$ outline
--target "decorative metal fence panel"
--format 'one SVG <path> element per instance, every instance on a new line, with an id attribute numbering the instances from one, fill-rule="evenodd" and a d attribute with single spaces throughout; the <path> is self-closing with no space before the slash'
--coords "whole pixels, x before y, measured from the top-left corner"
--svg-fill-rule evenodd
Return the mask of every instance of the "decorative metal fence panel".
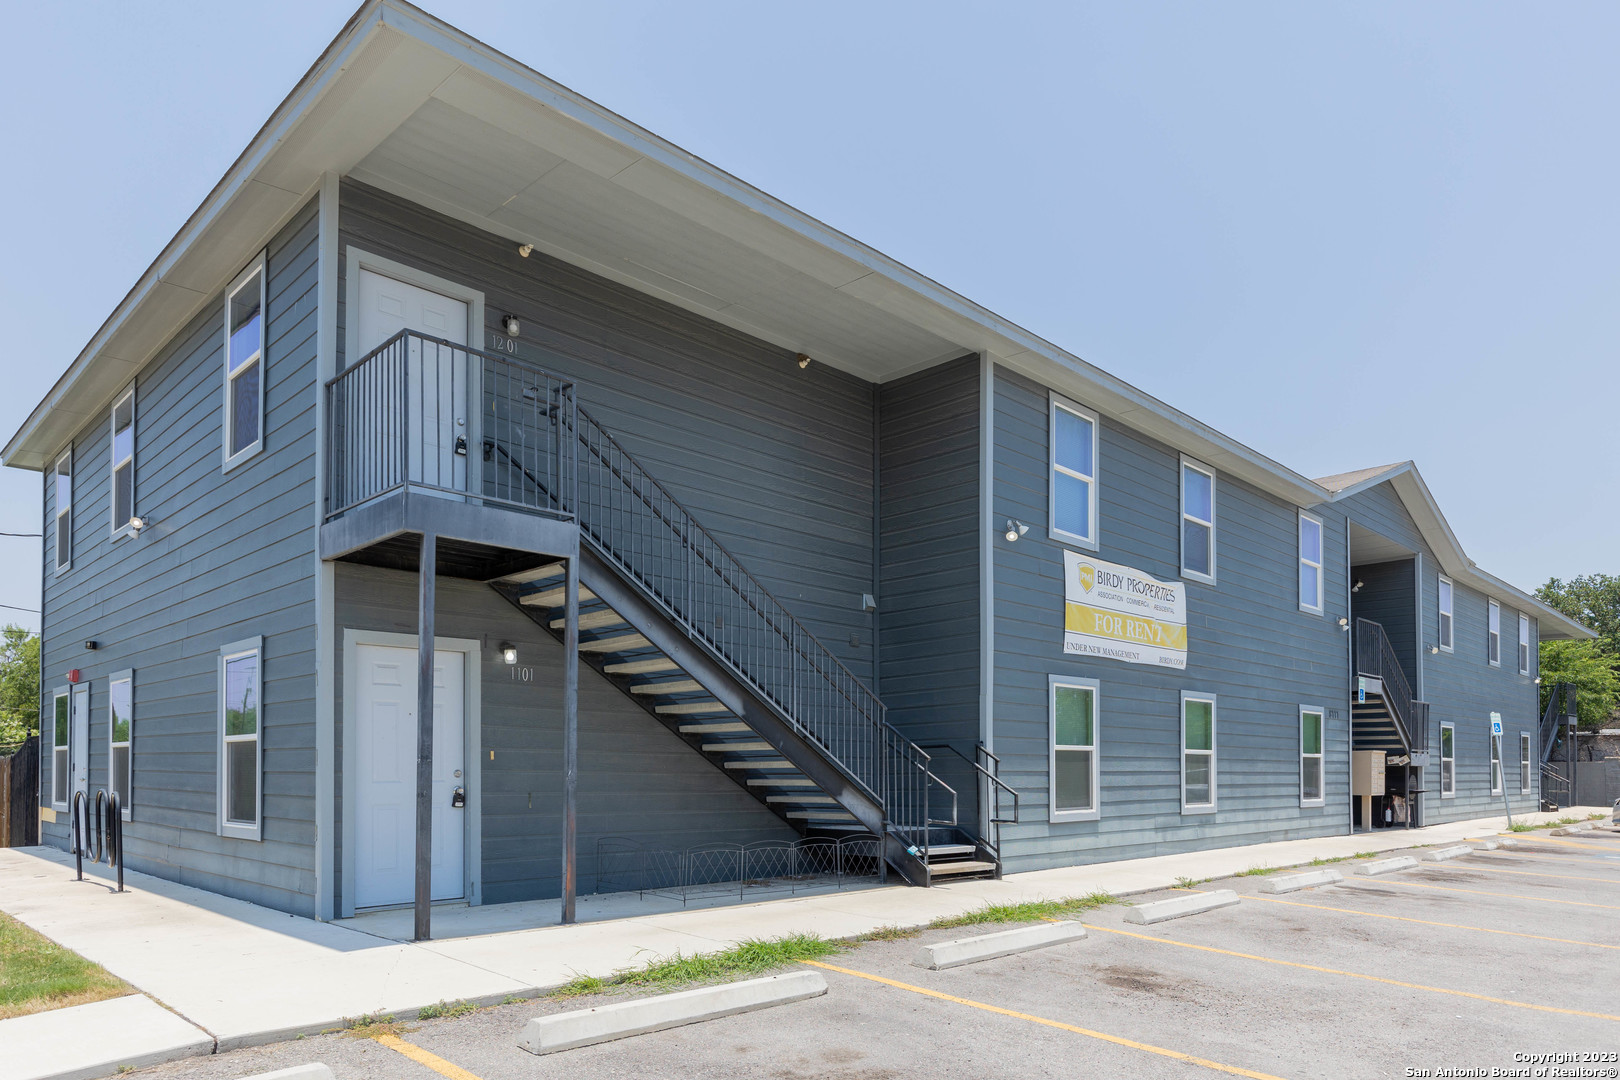
<path id="1" fill-rule="evenodd" d="M 595 890 L 597 894 L 632 892 L 681 900 L 683 905 L 694 900 L 726 898 L 735 895 L 739 900 L 871 884 L 878 879 L 882 842 L 870 833 L 840 837 L 809 837 L 794 841 L 766 841 L 749 844 L 715 844 L 679 849 L 650 846 L 630 838 L 610 837 L 596 841 Z"/>

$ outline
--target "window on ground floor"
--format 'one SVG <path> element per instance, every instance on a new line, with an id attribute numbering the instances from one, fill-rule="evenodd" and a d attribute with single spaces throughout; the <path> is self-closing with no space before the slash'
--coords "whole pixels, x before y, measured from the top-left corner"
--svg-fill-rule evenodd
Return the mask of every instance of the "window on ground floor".
<path id="1" fill-rule="evenodd" d="M 1098 816 L 1098 684 L 1096 680 L 1052 676 L 1049 680 L 1050 706 L 1050 781 L 1052 821 L 1070 821 L 1094 819 Z"/>
<path id="2" fill-rule="evenodd" d="M 1502 794 L 1504 780 L 1502 754 L 1502 736 L 1491 735 L 1490 740 L 1490 776 L 1491 784 L 1490 791 L 1492 795 Z"/>
<path id="3" fill-rule="evenodd" d="M 53 808 L 64 811 L 68 809 L 70 782 L 70 690 L 64 687 L 53 692 L 53 722 L 51 803 Z"/>
<path id="4" fill-rule="evenodd" d="M 132 805 L 132 740 L 133 730 L 132 695 L 133 673 L 127 670 L 113 674 L 109 682 L 109 709 L 108 722 L 109 754 L 109 785 L 118 798 L 123 817 L 129 818 Z"/>
<path id="5" fill-rule="evenodd" d="M 1324 806 L 1323 749 L 1324 725 L 1324 713 L 1320 708 L 1300 707 L 1301 745 L 1300 801 L 1302 806 Z"/>
<path id="6" fill-rule="evenodd" d="M 1216 810 L 1216 696 L 1185 692 L 1181 694 L 1182 796 L 1182 813 L 1207 813 Z"/>
<path id="7" fill-rule="evenodd" d="M 1455 796 L 1455 787 L 1454 724 L 1448 722 L 1440 724 L 1440 794 L 1443 799 Z"/>
<path id="8" fill-rule="evenodd" d="M 1530 760 L 1532 743 L 1530 733 L 1522 731 L 1519 734 L 1519 770 L 1520 790 L 1521 794 L 1529 794 L 1531 790 L 1531 767 Z"/>
<path id="9" fill-rule="evenodd" d="M 262 639 L 257 637 L 229 644 L 221 649 L 219 663 L 219 818 L 221 835 L 257 841 L 261 836 L 262 714 Z"/>

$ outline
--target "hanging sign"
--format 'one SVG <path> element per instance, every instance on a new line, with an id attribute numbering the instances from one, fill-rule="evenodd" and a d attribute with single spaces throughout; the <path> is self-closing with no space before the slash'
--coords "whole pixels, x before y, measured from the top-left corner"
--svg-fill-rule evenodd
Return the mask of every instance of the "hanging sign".
<path id="1" fill-rule="evenodd" d="M 1132 568 L 1065 551 L 1065 653 L 1182 669 L 1186 666 L 1188 644 L 1184 583 L 1161 582 Z"/>
<path id="2" fill-rule="evenodd" d="M 1357 703 L 1363 705 L 1366 701 L 1366 685 L 1367 681 L 1365 677 L 1358 677 L 1358 686 L 1357 690 L 1358 694 Z"/>
<path id="3" fill-rule="evenodd" d="M 1490 712 L 1491 734 L 1494 737 L 1501 737 L 1503 725 L 1500 712 Z"/>

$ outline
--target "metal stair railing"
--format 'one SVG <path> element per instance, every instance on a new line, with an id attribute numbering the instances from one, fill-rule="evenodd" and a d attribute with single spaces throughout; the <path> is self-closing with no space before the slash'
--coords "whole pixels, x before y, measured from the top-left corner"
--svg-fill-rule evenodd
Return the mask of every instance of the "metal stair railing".
<path id="1" fill-rule="evenodd" d="M 929 787 L 941 782 L 928 771 L 929 755 L 887 723 L 883 702 L 801 623 L 583 408 L 578 408 L 578 507 L 582 539 L 642 590 L 687 635 L 709 651 L 801 735 L 823 749 L 828 759 L 883 809 L 887 825 L 915 847 L 925 843 L 930 818 Z"/>
<path id="2" fill-rule="evenodd" d="M 1357 675 L 1377 678 L 1381 681 L 1383 699 L 1405 746 L 1410 750 L 1427 750 L 1427 724 L 1418 724 L 1418 710 L 1406 675 L 1382 625 L 1374 620 L 1357 618 L 1355 630 L 1355 666 Z"/>
<path id="3" fill-rule="evenodd" d="M 1573 683 L 1561 682 L 1553 685 L 1548 692 L 1547 703 L 1539 725 L 1539 733 L 1541 745 L 1540 762 L 1544 765 L 1549 761 L 1562 733 L 1567 726 L 1566 717 L 1577 715 L 1576 704 L 1576 687 Z"/>

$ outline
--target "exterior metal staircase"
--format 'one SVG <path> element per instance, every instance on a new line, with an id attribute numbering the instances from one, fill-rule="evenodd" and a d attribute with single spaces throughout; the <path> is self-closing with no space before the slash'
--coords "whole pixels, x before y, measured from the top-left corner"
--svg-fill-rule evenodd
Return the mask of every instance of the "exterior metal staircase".
<path id="1" fill-rule="evenodd" d="M 1570 736 L 1577 713 L 1576 685 L 1566 682 L 1552 684 L 1548 691 L 1546 705 L 1538 727 L 1539 766 L 1541 775 L 1540 796 L 1543 810 L 1551 810 L 1574 804 L 1575 796 L 1573 780 L 1575 765 L 1574 741 Z M 1562 742 L 1565 761 L 1562 769 L 1556 762 L 1556 753 Z"/>
<path id="2" fill-rule="evenodd" d="M 1429 704 L 1415 699 L 1405 673 L 1381 623 L 1358 617 L 1355 626 L 1354 668 L 1358 683 L 1352 687 L 1352 746 L 1360 751 L 1382 749 L 1390 753 L 1413 755 L 1413 764 L 1424 764 L 1428 750 Z"/>

